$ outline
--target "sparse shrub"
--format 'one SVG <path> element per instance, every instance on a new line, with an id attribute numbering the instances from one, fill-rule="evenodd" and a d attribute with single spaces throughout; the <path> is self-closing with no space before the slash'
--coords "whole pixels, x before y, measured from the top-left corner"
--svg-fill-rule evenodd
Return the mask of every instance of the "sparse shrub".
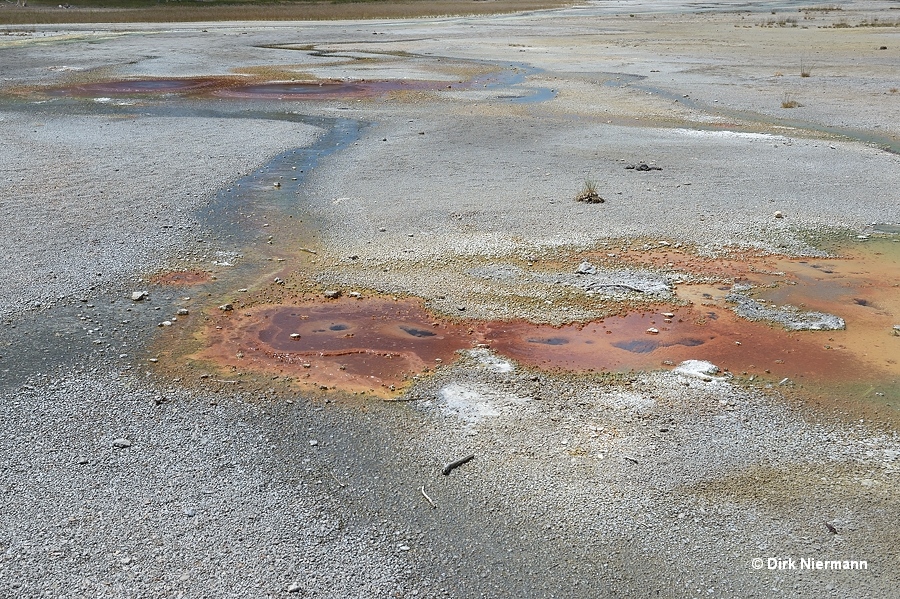
<path id="1" fill-rule="evenodd" d="M 896 21 L 881 21 L 877 18 L 873 18 L 872 21 L 865 20 L 859 23 L 856 27 L 890 27 L 892 28 L 900 26 L 900 20 Z"/>
<path id="2" fill-rule="evenodd" d="M 790 95 L 790 94 L 786 93 L 782 96 L 781 107 L 786 109 L 799 107 L 802 105 L 797 101 Z"/>
<path id="3" fill-rule="evenodd" d="M 585 179 L 584 183 L 580 191 L 575 197 L 576 201 L 592 204 L 600 203 L 604 203 L 605 200 L 598 194 L 596 183 L 590 179 Z"/>
<path id="4" fill-rule="evenodd" d="M 803 61 L 801 59 L 800 68 L 800 76 L 803 78 L 807 78 L 811 76 L 811 67 Z"/>

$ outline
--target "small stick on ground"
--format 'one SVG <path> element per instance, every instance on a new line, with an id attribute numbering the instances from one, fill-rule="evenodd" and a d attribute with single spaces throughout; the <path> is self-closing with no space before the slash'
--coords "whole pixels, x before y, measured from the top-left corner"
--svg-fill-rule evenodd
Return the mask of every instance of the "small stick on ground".
<path id="1" fill-rule="evenodd" d="M 426 500 L 431 506 L 432 508 L 436 509 L 437 507 L 435 504 L 425 491 L 425 489 L 424 484 L 420 489 L 420 491 L 423 496 Z"/>
<path id="2" fill-rule="evenodd" d="M 346 487 L 347 485 L 339 480 L 333 472 L 329 468 L 327 471 L 328 473 L 335 482 L 342 488 Z"/>
<path id="3" fill-rule="evenodd" d="M 449 463 L 443 467 L 442 471 L 441 471 L 444 476 L 449 475 L 451 471 L 463 465 L 475 458 L 475 454 L 471 454 L 464 457 Z"/>

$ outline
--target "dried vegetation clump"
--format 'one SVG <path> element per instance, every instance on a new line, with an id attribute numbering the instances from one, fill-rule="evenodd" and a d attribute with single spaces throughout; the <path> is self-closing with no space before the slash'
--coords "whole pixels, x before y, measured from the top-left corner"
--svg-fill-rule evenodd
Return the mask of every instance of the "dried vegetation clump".
<path id="1" fill-rule="evenodd" d="M 586 179 L 579 193 L 575 197 L 576 201 L 591 204 L 605 203 L 605 199 L 601 197 L 597 191 L 596 185 L 594 181 Z"/>

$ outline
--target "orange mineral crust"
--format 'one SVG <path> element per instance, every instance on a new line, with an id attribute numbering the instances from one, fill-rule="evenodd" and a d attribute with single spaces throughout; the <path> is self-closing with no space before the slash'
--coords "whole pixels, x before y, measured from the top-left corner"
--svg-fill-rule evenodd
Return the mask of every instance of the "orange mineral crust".
<path id="1" fill-rule="evenodd" d="M 299 381 L 323 387 L 337 387 L 350 391 L 379 391 L 402 385 L 407 378 L 441 362 L 452 360 L 457 350 L 472 346 L 475 339 L 468 326 L 435 321 L 413 300 L 398 301 L 379 299 L 361 301 L 348 299 L 291 306 L 265 306 L 224 314 L 215 320 L 215 328 L 208 333 L 208 347 L 194 357 L 238 369 L 260 370 L 294 377 Z"/>

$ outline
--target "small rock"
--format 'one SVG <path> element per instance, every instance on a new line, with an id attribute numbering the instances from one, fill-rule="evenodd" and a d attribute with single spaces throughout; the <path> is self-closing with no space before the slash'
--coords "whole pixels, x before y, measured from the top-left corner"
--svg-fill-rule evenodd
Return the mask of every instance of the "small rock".
<path id="1" fill-rule="evenodd" d="M 636 165 L 629 165 L 624 168 L 627 170 L 634 170 L 643 172 L 652 171 L 661 171 L 662 169 L 661 167 L 648 165 L 647 163 L 640 163 Z"/>
<path id="2" fill-rule="evenodd" d="M 466 310 L 466 306 L 462 305 L 458 305 L 457 308 L 458 311 L 464 311 Z"/>
<path id="3" fill-rule="evenodd" d="M 313 439 L 311 439 L 310 441 L 309 439 L 309 444 L 311 447 L 315 447 L 318 446 L 319 442 L 317 440 Z"/>
<path id="4" fill-rule="evenodd" d="M 324 297 L 328 299 L 335 299 L 339 298 L 342 294 L 343 293 L 339 290 L 326 290 L 324 293 Z"/>
<path id="5" fill-rule="evenodd" d="M 778 219 L 780 219 L 784 218 L 783 212 L 781 211 L 777 211 L 774 213 L 774 217 Z"/>
<path id="6" fill-rule="evenodd" d="M 233 305 L 229 303 L 224 304 L 218 307 L 221 311 L 225 312 L 232 311 L 233 309 Z"/>
<path id="7" fill-rule="evenodd" d="M 122 449 L 130 447 L 132 443 L 129 439 L 125 438 L 116 438 L 112 443 L 112 447 Z"/>
<path id="8" fill-rule="evenodd" d="M 148 297 L 148 295 L 147 291 L 136 291 L 131 294 L 131 300 L 134 301 L 141 301 L 146 298 Z"/>
<path id="9" fill-rule="evenodd" d="M 301 335 L 298 333 L 293 333 L 289 336 L 293 339 L 297 339 L 301 338 Z"/>
<path id="10" fill-rule="evenodd" d="M 583 261 L 576 269 L 575 273 L 585 275 L 585 274 L 592 275 L 597 273 L 596 267 L 589 262 Z"/>
<path id="11" fill-rule="evenodd" d="M 279 277 L 275 277 L 274 282 L 275 284 L 284 285 L 284 280 Z"/>
<path id="12" fill-rule="evenodd" d="M 157 326 L 164 327 L 172 326 L 172 321 L 166 320 L 167 321 L 163 321 Z"/>
<path id="13" fill-rule="evenodd" d="M 177 315 L 184 316 L 188 315 L 189 314 L 189 310 L 184 308 L 182 308 L 177 311 Z"/>
<path id="14" fill-rule="evenodd" d="M 280 182 L 277 182 L 277 181 L 273 183 L 273 187 L 277 188 L 281 187 L 281 186 Z"/>
<path id="15" fill-rule="evenodd" d="M 701 379 L 706 382 L 710 382 L 714 379 L 709 375 L 717 375 L 721 370 L 716 366 L 708 361 L 696 360 L 687 360 L 680 363 L 672 372 L 682 375 Z M 716 380 L 724 380 L 724 378 L 719 378 Z"/>
<path id="16" fill-rule="evenodd" d="M 296 593 L 300 591 L 301 590 L 301 586 L 299 583 L 295 582 L 290 584 L 287 588 L 287 592 L 290 593 Z"/>
<path id="17" fill-rule="evenodd" d="M 646 332 L 649 334 L 654 335 L 658 334 L 659 332 L 659 330 L 655 328 L 651 327 L 652 328 L 648 328 Z"/>

